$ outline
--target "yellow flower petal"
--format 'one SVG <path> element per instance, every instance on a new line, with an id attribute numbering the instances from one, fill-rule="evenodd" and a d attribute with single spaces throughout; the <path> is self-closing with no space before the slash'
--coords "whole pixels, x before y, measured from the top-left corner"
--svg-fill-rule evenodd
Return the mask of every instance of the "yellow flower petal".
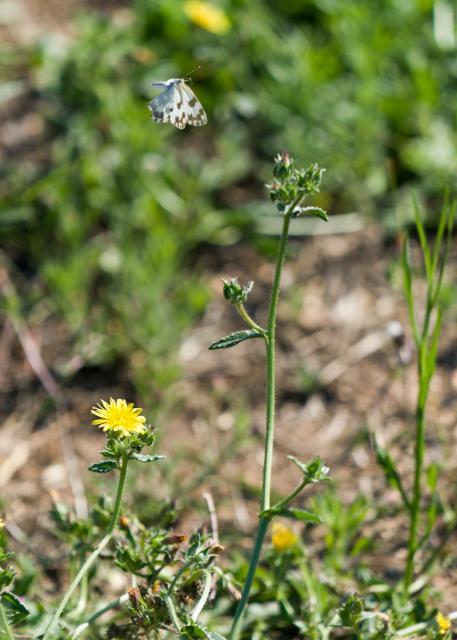
<path id="1" fill-rule="evenodd" d="M 111 431 L 116 433 L 121 437 L 127 437 L 135 433 L 143 433 L 146 429 L 144 425 L 146 418 L 140 415 L 143 409 L 134 407 L 133 403 L 127 404 L 126 400 L 110 398 L 109 404 L 104 400 L 100 400 L 99 404 L 91 408 L 91 413 L 98 417 L 92 421 L 93 425 L 98 426 L 105 431 Z"/>
<path id="2" fill-rule="evenodd" d="M 439 629 L 439 633 L 444 636 L 451 627 L 451 621 L 447 618 L 439 611 L 436 616 L 436 621 Z"/>
<path id="3" fill-rule="evenodd" d="M 293 530 L 286 526 L 280 523 L 275 522 L 277 523 L 273 523 L 272 530 L 272 544 L 276 551 L 284 551 L 289 549 L 295 546 L 298 541 L 298 537 Z"/>
<path id="4" fill-rule="evenodd" d="M 209 3 L 198 0 L 187 0 L 184 4 L 184 11 L 188 18 L 195 24 L 209 32 L 217 35 L 221 35 L 227 32 L 230 28 L 230 22 L 226 14 L 221 9 Z"/>

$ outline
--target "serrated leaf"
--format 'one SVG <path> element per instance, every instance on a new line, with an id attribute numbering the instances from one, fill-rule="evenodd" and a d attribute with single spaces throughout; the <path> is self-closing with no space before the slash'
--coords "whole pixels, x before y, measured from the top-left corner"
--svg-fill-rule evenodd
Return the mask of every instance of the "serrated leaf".
<path id="1" fill-rule="evenodd" d="M 320 517 L 316 514 L 302 509 L 297 508 L 281 507 L 273 508 L 263 511 L 261 515 L 264 517 L 270 517 L 279 516 L 300 521 L 305 522 L 316 524 L 320 524 L 322 521 Z"/>
<path id="2" fill-rule="evenodd" d="M 0 601 L 5 611 L 8 623 L 15 624 L 25 619 L 30 613 L 29 609 L 21 602 L 17 596 L 10 592 L 3 592 L 0 597 Z"/>
<path id="3" fill-rule="evenodd" d="M 114 460 L 107 460 L 91 465 L 88 470 L 95 473 L 107 473 L 114 469 L 118 468 L 118 463 Z"/>
<path id="4" fill-rule="evenodd" d="M 233 347 L 241 342 L 249 339 L 263 337 L 263 334 L 257 331 L 249 329 L 250 330 L 244 330 L 232 333 L 214 342 L 209 346 L 209 350 L 221 349 Z"/>
<path id="5" fill-rule="evenodd" d="M 165 458 L 165 456 L 161 455 L 151 455 L 136 453 L 134 453 L 130 455 L 130 459 L 135 460 L 139 462 L 146 463 L 153 462 L 157 460 L 160 460 Z"/>

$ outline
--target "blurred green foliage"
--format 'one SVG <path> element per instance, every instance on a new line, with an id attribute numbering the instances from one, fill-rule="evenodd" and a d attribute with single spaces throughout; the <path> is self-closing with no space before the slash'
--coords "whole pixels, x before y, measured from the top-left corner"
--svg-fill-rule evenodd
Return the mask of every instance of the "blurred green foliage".
<path id="1" fill-rule="evenodd" d="M 63 316 L 75 339 L 75 350 L 89 365 L 120 365 L 142 394 L 150 393 L 151 383 L 165 388 L 177 373 L 168 355 L 193 317 L 203 311 L 207 298 L 194 266 L 201 243 L 223 244 L 235 242 L 252 227 L 255 216 L 269 210 L 262 191 L 274 153 L 287 148 L 302 163 L 316 162 L 329 168 L 325 190 L 316 203 L 338 213 L 357 209 L 386 218 L 412 185 L 422 198 L 433 199 L 454 176 L 457 165 L 455 123 L 457 104 L 455 43 L 445 24 L 452 17 L 453 5 L 445 0 L 389 0 L 382 3 L 353 0 L 294 0 L 285 4 L 264 0 L 233 0 L 220 5 L 231 26 L 216 33 L 196 22 L 181 0 L 138 0 L 130 6 L 102 14 L 86 9 L 74 25 L 71 38 L 51 36 L 21 55 L 6 56 L 0 73 L 7 79 L 21 73 L 27 107 L 43 118 L 46 131 L 39 156 L 7 156 L 1 167 L 0 231 L 6 251 L 23 273 L 35 276 L 34 286 L 23 289 L 23 314 L 28 315 L 40 299 L 47 298 L 48 312 Z M 193 75 L 195 89 L 210 117 L 206 128 L 181 131 L 151 122 L 145 105 L 156 93 L 150 82 L 184 75 L 200 64 L 201 68 Z"/>

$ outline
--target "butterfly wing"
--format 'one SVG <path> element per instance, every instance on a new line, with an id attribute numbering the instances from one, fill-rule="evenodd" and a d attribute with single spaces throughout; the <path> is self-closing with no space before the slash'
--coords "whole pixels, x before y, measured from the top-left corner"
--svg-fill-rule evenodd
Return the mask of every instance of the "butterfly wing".
<path id="1" fill-rule="evenodd" d="M 174 82 L 148 104 L 148 108 L 152 111 L 152 119 L 156 122 L 169 122 L 179 129 L 183 129 L 188 124 L 195 126 L 201 126 L 207 123 L 207 116 L 202 106 L 191 89 L 186 85 L 184 81 L 181 80 Z"/>
<path id="2" fill-rule="evenodd" d="M 183 112 L 184 112 L 187 124 L 195 126 L 204 126 L 207 122 L 207 116 L 201 104 L 194 93 L 187 84 L 182 83 L 181 88 L 183 99 Z"/>
<path id="3" fill-rule="evenodd" d="M 176 118 L 177 106 L 180 101 L 180 96 L 175 84 L 171 84 L 161 93 L 148 103 L 148 107 L 152 113 L 152 119 L 156 122 L 163 122 L 165 123 L 170 122 L 179 128 L 184 128 L 185 124 L 181 126 L 175 123 Z"/>

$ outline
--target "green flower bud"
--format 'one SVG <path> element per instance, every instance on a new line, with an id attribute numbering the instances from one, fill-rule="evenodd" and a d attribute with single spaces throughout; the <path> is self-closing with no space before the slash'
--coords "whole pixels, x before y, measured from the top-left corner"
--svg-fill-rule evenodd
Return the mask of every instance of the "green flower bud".
<path id="1" fill-rule="evenodd" d="M 294 170 L 294 163 L 293 159 L 289 156 L 288 152 L 283 152 L 282 154 L 278 154 L 274 159 L 274 164 L 273 173 L 274 177 L 282 181 L 289 179 L 292 175 Z"/>
<path id="2" fill-rule="evenodd" d="M 228 281 L 223 280 L 223 291 L 224 297 L 228 300 L 233 304 L 244 304 L 247 300 L 249 294 L 253 287 L 253 281 L 248 282 L 244 287 L 240 285 L 236 277 Z"/>

